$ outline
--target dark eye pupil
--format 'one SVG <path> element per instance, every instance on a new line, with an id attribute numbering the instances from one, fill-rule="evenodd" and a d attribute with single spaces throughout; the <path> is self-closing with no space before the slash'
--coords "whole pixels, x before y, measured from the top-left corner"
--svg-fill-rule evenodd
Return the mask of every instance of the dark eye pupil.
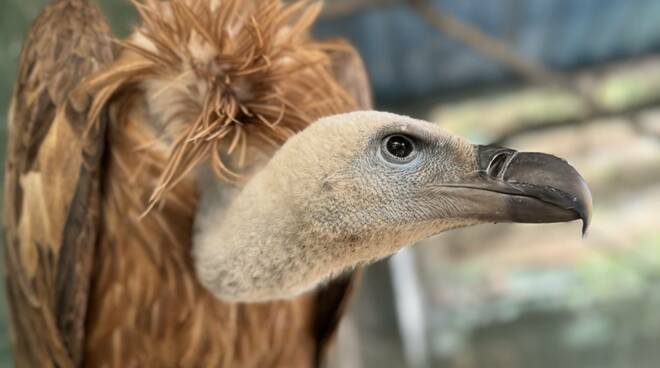
<path id="1" fill-rule="evenodd" d="M 400 158 L 404 158 L 410 155 L 413 149 L 412 143 L 407 138 L 400 136 L 392 136 L 387 142 L 386 146 L 389 153 L 396 157 Z"/>

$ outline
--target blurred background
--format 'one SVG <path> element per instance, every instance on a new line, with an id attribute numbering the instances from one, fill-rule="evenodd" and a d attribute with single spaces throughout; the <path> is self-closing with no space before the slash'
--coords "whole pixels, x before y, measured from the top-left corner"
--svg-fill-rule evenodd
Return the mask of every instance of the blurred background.
<path id="1" fill-rule="evenodd" d="M 443 234 L 368 268 L 349 315 L 341 326 L 338 344 L 331 359 L 333 367 L 489 367 L 527 367 L 612 368 L 660 366 L 660 174 L 660 0 L 328 0 L 315 32 L 320 37 L 344 36 L 359 48 L 369 70 L 378 109 L 398 112 L 433 121 L 477 143 L 501 143 L 520 150 L 538 150 L 564 156 L 585 176 L 593 191 L 596 208 L 587 238 L 580 237 L 580 224 L 482 226 Z M 46 0 L 3 0 L 0 13 L 0 125 L 4 143 L 6 111 L 23 36 Z M 119 36 L 126 35 L 137 18 L 127 0 L 99 0 Z M 0 367 L 11 363 L 5 301 L 0 300 Z"/>

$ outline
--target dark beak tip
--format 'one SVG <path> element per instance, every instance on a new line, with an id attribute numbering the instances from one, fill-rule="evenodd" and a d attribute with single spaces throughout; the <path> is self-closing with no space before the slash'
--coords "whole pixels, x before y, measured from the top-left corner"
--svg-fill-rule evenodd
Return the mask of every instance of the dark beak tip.
<path id="1" fill-rule="evenodd" d="M 587 232 L 590 225 L 590 220 L 591 219 L 582 217 L 581 219 L 582 221 L 582 237 L 583 239 L 587 237 Z"/>
<path id="2" fill-rule="evenodd" d="M 591 223 L 592 207 L 591 197 L 589 196 L 584 206 L 580 206 L 578 210 L 578 215 L 582 222 L 582 236 L 584 239 L 587 235 L 587 232 Z"/>
<path id="3" fill-rule="evenodd" d="M 588 229 L 591 223 L 591 219 L 593 210 L 593 201 L 591 192 L 586 182 L 580 175 L 580 190 L 577 190 L 580 194 L 576 211 L 577 211 L 579 217 L 582 221 L 582 237 L 586 238 Z"/>
<path id="4" fill-rule="evenodd" d="M 587 232 L 591 223 L 591 206 L 589 206 L 589 210 L 581 211 L 580 215 L 580 219 L 582 220 L 583 227 L 582 225 L 582 237 L 586 239 L 587 233 Z"/>

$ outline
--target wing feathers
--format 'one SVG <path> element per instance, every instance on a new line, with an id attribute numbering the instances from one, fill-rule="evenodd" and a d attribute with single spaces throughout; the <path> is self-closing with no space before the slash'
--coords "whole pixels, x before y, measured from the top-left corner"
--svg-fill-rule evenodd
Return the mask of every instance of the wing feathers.
<path id="1" fill-rule="evenodd" d="M 47 7 L 34 22 L 22 50 L 9 119 L 8 144 L 5 182 L 5 233 L 8 294 L 13 325 L 15 359 L 17 366 L 71 366 L 80 364 L 91 263 L 98 225 L 100 167 L 105 131 L 105 113 L 99 113 L 100 122 L 89 121 L 90 98 L 82 83 L 85 78 L 113 59 L 111 32 L 99 9 L 84 0 L 57 0 Z"/>

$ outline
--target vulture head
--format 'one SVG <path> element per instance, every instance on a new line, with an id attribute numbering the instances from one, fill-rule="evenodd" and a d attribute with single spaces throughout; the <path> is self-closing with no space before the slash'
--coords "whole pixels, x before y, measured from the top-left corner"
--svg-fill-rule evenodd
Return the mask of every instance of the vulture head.
<path id="1" fill-rule="evenodd" d="M 343 272 L 388 256 L 408 245 L 450 229 L 491 222 L 549 223 L 582 219 L 584 231 L 589 224 L 592 202 L 590 191 L 578 172 L 562 159 L 544 153 L 526 153 L 499 147 L 473 145 L 431 123 L 389 113 L 370 111 L 362 111 L 322 118 L 290 139 L 228 204 L 210 188 L 202 187 L 202 205 L 197 215 L 193 254 L 197 275 L 202 284 L 217 297 L 226 300 L 253 302 L 293 297 Z M 205 186 L 216 185 L 206 180 Z"/>

